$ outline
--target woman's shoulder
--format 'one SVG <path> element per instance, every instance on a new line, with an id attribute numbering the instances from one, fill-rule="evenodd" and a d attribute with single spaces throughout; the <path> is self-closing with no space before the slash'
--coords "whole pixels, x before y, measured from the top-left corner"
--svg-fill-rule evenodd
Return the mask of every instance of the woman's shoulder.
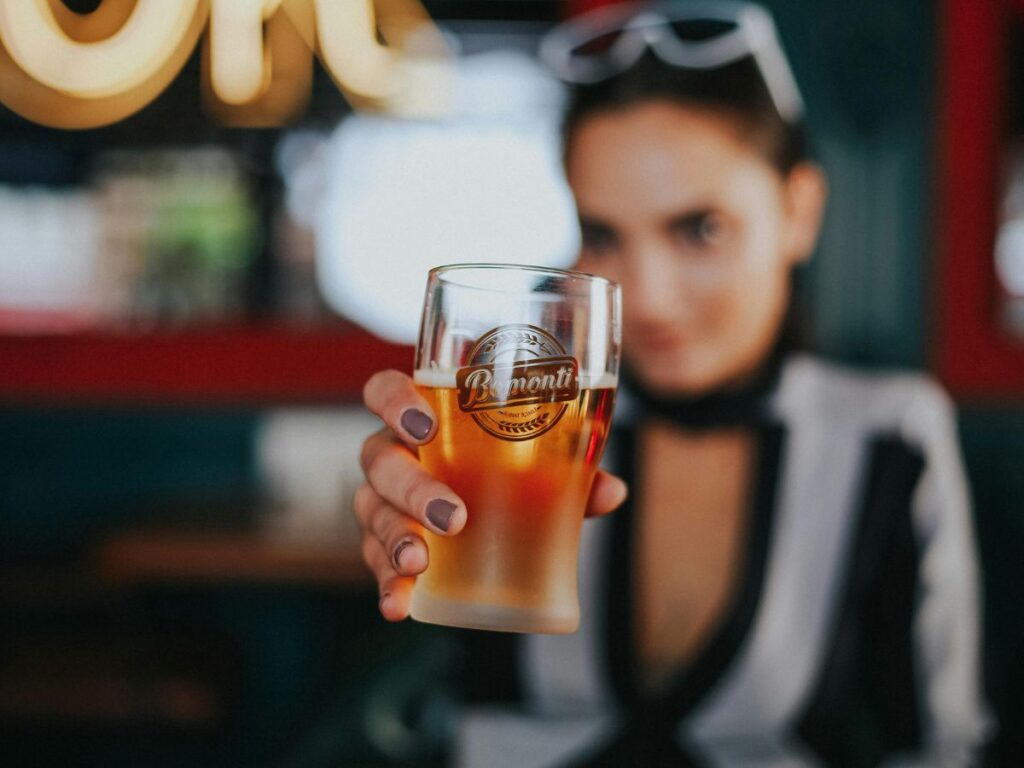
<path id="1" fill-rule="evenodd" d="M 915 441 L 926 440 L 939 430 L 946 431 L 954 419 L 954 409 L 951 399 L 939 383 L 925 373 L 907 370 L 863 370 L 836 363 L 817 356 L 800 354 L 790 357 L 783 368 L 776 400 L 776 408 L 782 415 L 797 418 L 810 418 L 843 426 L 852 426 L 874 432 L 896 432 Z"/>

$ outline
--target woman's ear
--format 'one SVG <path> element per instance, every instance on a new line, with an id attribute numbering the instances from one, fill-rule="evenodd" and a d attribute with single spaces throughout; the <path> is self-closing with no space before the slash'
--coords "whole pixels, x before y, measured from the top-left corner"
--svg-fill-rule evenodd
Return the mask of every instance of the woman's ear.
<path id="1" fill-rule="evenodd" d="M 821 226 L 828 193 L 827 178 L 822 168 L 816 164 L 804 161 L 797 164 L 789 173 L 784 182 L 784 192 L 786 204 L 786 221 L 784 241 L 784 254 L 791 266 L 807 261 L 815 246 Z"/>

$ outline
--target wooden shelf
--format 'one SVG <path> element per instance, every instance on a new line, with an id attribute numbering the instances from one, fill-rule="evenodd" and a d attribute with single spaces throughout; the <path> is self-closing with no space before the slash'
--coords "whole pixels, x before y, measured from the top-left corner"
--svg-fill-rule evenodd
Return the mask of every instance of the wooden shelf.
<path id="1" fill-rule="evenodd" d="M 363 589 L 374 585 L 372 575 L 360 558 L 357 546 L 328 537 L 320 539 L 292 539 L 260 531 L 200 531 L 153 530 L 122 533 L 102 542 L 95 554 L 95 565 L 101 581 L 109 585 L 235 583 L 266 583 Z"/>
<path id="2" fill-rule="evenodd" d="M 413 349 L 388 343 L 362 331 L 342 329 L 313 329 L 267 324 L 156 333 L 79 333 L 67 335 L 0 335 L 0 404 L 175 404 L 226 405 L 304 402 L 330 403 L 359 401 L 363 384 L 374 372 L 388 367 L 412 371 Z"/>

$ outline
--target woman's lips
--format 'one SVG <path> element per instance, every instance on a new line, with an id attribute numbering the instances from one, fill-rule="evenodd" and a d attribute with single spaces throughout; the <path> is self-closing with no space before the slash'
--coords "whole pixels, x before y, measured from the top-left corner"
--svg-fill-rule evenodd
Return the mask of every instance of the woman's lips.
<path id="1" fill-rule="evenodd" d="M 641 332 L 632 337 L 630 346 L 634 350 L 656 354 L 662 354 L 682 351 L 688 344 L 686 338 L 680 334 L 651 332 Z"/>

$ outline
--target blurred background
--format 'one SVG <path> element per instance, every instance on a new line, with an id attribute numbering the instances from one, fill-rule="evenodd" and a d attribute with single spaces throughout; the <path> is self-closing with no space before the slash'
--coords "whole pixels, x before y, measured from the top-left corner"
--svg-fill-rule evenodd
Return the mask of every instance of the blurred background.
<path id="1" fill-rule="evenodd" d="M 447 261 L 500 260 L 569 264 L 577 241 L 569 198 L 558 174 L 558 113 L 562 95 L 535 62 L 537 39 L 555 22 L 596 3 L 582 0 L 424 0 L 424 6 L 458 52 L 465 82 L 449 125 L 356 114 L 320 61 L 312 60 L 308 102 L 281 126 L 240 127 L 220 112 L 205 88 L 202 43 L 164 92 L 135 114 L 108 127 L 71 131 L 44 127 L 0 106 L 0 734 L 5 765 L 443 765 L 456 691 L 452 672 L 475 652 L 472 634 L 382 622 L 374 586 L 360 564 L 350 498 L 359 484 L 358 445 L 377 425 L 357 404 L 365 378 L 385 366 L 409 370 L 426 268 Z M 1024 2 L 1012 0 L 769 1 L 808 105 L 811 134 L 831 182 L 830 208 L 818 254 L 799 279 L 821 353 L 866 367 L 909 367 L 934 373 L 956 396 L 985 572 L 985 685 L 1006 733 L 990 750 L 997 764 L 1024 765 L 1012 732 L 1024 724 L 1024 415 L 1024 21 Z M 99 0 L 62 0 L 76 14 L 93 12 Z"/>

